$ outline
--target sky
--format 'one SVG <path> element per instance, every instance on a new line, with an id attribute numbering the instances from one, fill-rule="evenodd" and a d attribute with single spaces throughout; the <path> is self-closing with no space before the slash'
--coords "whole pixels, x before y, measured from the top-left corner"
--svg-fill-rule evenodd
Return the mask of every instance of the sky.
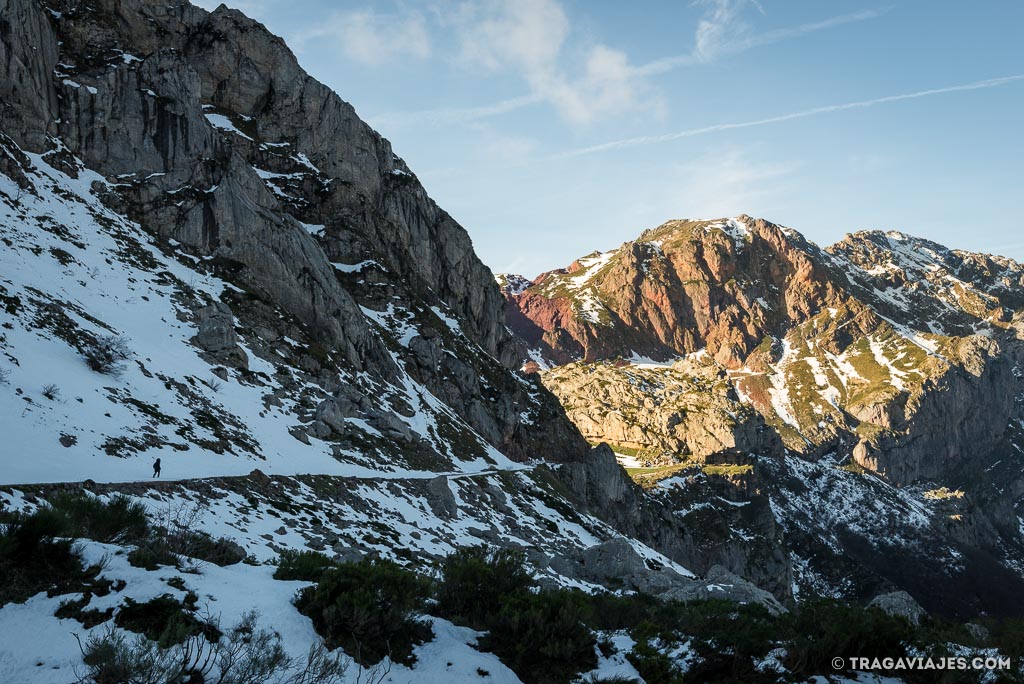
<path id="1" fill-rule="evenodd" d="M 753 215 L 794 228 L 823 247 L 858 229 L 895 229 L 964 249 L 1002 254 L 1024 261 L 1024 48 L 1024 2 L 1017 0 L 637 0 L 236 0 L 228 2 L 284 37 L 305 69 L 354 105 L 359 115 L 391 141 L 434 199 L 467 229 L 482 260 L 494 270 L 535 276 L 596 250 L 608 250 L 670 219 Z M 219 2 L 200 0 L 210 10 Z"/>

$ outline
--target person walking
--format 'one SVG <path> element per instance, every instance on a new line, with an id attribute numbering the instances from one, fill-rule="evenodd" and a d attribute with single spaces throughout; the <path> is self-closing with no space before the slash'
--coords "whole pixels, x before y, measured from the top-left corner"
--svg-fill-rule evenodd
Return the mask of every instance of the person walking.
<path id="1" fill-rule="evenodd" d="M 160 477 L 161 471 L 161 459 L 157 457 L 153 465 L 153 477 L 156 478 Z"/>

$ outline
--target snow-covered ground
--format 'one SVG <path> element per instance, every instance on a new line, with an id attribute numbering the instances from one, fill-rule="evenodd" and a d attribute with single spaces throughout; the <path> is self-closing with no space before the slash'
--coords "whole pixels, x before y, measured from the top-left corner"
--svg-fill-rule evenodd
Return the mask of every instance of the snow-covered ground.
<path id="1" fill-rule="evenodd" d="M 214 302 L 236 286 L 191 267 L 196 257 L 165 254 L 141 228 L 102 205 L 92 187 L 109 187 L 103 178 L 83 168 L 75 179 L 53 169 L 38 155 L 29 155 L 34 169 L 28 174 L 36 192 L 20 190 L 10 178 L 0 174 L 0 235 L 5 243 L 0 255 L 0 419 L 0 484 L 75 481 L 119 482 L 148 479 L 153 459 L 161 457 L 164 477 L 174 479 L 246 474 L 257 468 L 266 473 L 284 475 L 308 473 L 382 478 L 436 475 L 373 462 L 356 453 L 340 459 L 328 443 L 314 439 L 304 444 L 289 432 L 299 424 L 296 393 L 274 401 L 267 400 L 278 388 L 278 367 L 239 341 L 248 358 L 249 373 L 215 377 L 211 365 L 190 342 L 199 330 L 181 299 L 185 293 L 202 302 Z M 520 468 L 479 438 L 485 458 L 464 459 L 439 436 L 435 415 L 458 422 L 458 417 L 424 387 L 402 373 L 399 385 L 385 389 L 417 409 L 412 416 L 398 416 L 413 430 L 452 458 L 453 470 L 461 472 Z M 100 374 L 87 367 L 79 348 L 85 339 L 109 335 L 123 339 L 132 354 L 118 374 Z M 373 321 L 384 327 L 396 323 L 395 316 L 372 311 Z M 372 437 L 380 435 L 363 421 L 352 417 L 351 424 Z M 458 323 L 438 309 L 436 315 L 459 335 Z M 207 447 L 228 436 L 227 448 Z M 312 383 L 305 389 L 327 396 Z"/>
<path id="2" fill-rule="evenodd" d="M 141 603 L 167 593 L 181 601 L 189 590 L 200 596 L 200 612 L 215 618 L 224 629 L 238 623 L 246 612 L 257 611 L 261 627 L 279 632 L 282 645 L 291 656 L 303 656 L 318 638 L 309 619 L 298 612 L 291 598 L 309 582 L 273 580 L 274 566 L 236 564 L 227 568 L 205 563 L 197 573 L 183 573 L 170 567 L 149 571 L 130 565 L 122 547 L 85 541 L 80 546 L 87 563 L 107 562 L 101 578 L 126 581 L 125 589 L 92 599 L 88 607 L 100 610 L 117 607 L 129 598 Z M 54 612 L 63 601 L 82 599 L 81 593 L 50 598 L 41 593 L 22 604 L 7 604 L 0 609 L 0 682 L 42 684 L 69 684 L 84 672 L 78 638 L 84 643 L 91 633 L 103 634 L 110 624 L 106 622 L 87 630 L 76 620 L 54 618 Z M 479 669 L 490 673 L 489 681 L 505 684 L 516 684 L 521 680 L 494 655 L 474 649 L 478 633 L 437 618 L 429 618 L 435 638 L 415 649 L 416 662 L 411 667 L 394 663 L 384 681 L 396 684 L 414 684 L 418 682 L 480 682 Z M 357 665 L 350 664 L 345 681 L 355 683 L 361 674 Z M 184 592 L 167 581 L 180 585 L 187 587 Z M 380 669 L 389 669 L 386 661 Z"/>

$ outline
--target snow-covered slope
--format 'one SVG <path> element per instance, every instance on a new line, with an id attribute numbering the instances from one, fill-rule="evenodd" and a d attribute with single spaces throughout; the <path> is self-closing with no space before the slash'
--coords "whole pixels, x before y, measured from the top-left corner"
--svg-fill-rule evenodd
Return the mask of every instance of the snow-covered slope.
<path id="1" fill-rule="evenodd" d="M 194 312 L 239 289 L 217 277 L 172 241 L 159 245 L 136 224 L 102 205 L 95 191 L 110 186 L 105 179 L 81 167 L 76 179 L 56 170 L 38 155 L 29 154 L 25 178 L 32 184 L 26 191 L 0 174 L 0 290 L 5 304 L 0 314 L 3 383 L 0 387 L 5 457 L 0 460 L 0 482 L 117 481 L 148 478 L 152 459 L 162 459 L 164 477 L 175 479 L 247 473 L 256 468 L 272 474 L 318 473 L 355 475 L 398 474 L 401 458 L 368 463 L 363 453 L 333 449 L 325 440 L 292 436 L 304 416 L 304 404 L 329 396 L 316 382 L 300 380 L 293 360 L 303 345 L 285 338 L 276 348 L 253 350 L 243 339 L 237 343 L 247 362 L 243 368 L 230 368 L 205 360 L 194 340 L 201 330 Z M 340 380 L 371 394 L 395 395 L 408 404 L 412 414 L 394 417 L 451 460 L 451 471 L 475 471 L 514 464 L 480 438 L 473 457 L 449 444 L 437 430 L 438 415 L 454 423 L 459 418 L 419 383 L 401 372 L 398 383 L 387 385 L 350 373 Z M 128 347 L 128 358 L 110 373 L 95 372 L 86 363 L 87 350 L 103 337 L 117 337 Z M 383 436 L 374 426 L 355 416 L 342 420 L 372 441 Z M 381 331 L 387 331 L 388 316 L 379 316 Z"/>

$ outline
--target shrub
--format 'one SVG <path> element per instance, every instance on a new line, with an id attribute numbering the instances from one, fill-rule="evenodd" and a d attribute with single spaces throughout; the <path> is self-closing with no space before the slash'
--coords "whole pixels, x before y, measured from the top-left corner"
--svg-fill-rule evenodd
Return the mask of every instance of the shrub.
<path id="1" fill-rule="evenodd" d="M 5 521 L 0 527 L 0 605 L 8 601 L 21 601 L 41 591 L 56 595 L 82 590 L 86 584 L 97 590 L 95 578 L 100 568 L 84 569 L 70 538 L 83 537 L 105 542 L 132 540 L 145 536 L 147 528 L 145 507 L 123 496 L 115 496 L 109 502 L 84 493 L 60 493 L 46 505 L 29 514 L 17 512 L 7 514 Z"/>
<path id="2" fill-rule="evenodd" d="M 78 600 L 63 600 L 54 613 L 55 617 L 62 619 L 74 619 L 81 623 L 87 630 L 111 619 L 115 610 L 111 607 L 104 610 L 86 608 L 93 598 L 92 592 L 87 591 Z"/>
<path id="3" fill-rule="evenodd" d="M 100 498 L 83 493 L 60 493 L 49 500 L 53 509 L 64 518 L 62 536 L 87 538 L 106 543 L 121 542 L 132 542 L 144 539 L 147 535 L 149 528 L 145 505 L 119 493 L 106 501 Z"/>
<path id="4" fill-rule="evenodd" d="M 105 374 L 116 375 L 123 371 L 125 362 L 131 357 L 131 352 L 126 339 L 122 337 L 113 335 L 100 336 L 94 341 L 86 345 L 83 352 L 87 365 L 94 371 Z"/>
<path id="5" fill-rule="evenodd" d="M 280 554 L 273 578 L 280 580 L 318 581 L 326 570 L 337 566 L 336 562 L 328 556 L 320 552 L 307 550 L 302 551 L 286 550 Z"/>
<path id="6" fill-rule="evenodd" d="M 904 644 L 913 641 L 914 627 L 905 619 L 888 615 L 876 608 L 864 608 L 848 606 L 835 601 L 819 601 L 804 605 L 792 620 L 795 637 L 784 662 L 785 666 L 795 674 L 828 672 L 834 657 L 862 656 L 871 658 L 891 656 L 905 652 Z"/>
<path id="7" fill-rule="evenodd" d="M 13 601 L 23 601 L 42 591 L 49 591 L 53 596 L 74 591 L 88 576 L 70 540 L 57 538 L 63 536 L 65 522 L 62 515 L 48 507 L 29 514 L 16 512 L 8 514 L 4 523 L 0 525 L 0 605 Z"/>
<path id="8" fill-rule="evenodd" d="M 426 580 L 390 561 L 364 561 L 342 564 L 323 573 L 318 583 L 299 592 L 296 602 L 298 610 L 312 619 L 314 627 L 330 648 L 342 647 L 361 665 L 373 665 L 388 656 L 395 662 L 412 662 L 412 648 L 427 640 L 431 634 L 430 626 L 414 616 L 423 609 L 430 587 Z"/>
<path id="9" fill-rule="evenodd" d="M 192 531 L 187 536 L 184 554 L 191 558 L 211 563 L 223 567 L 239 563 L 245 559 L 247 554 L 243 548 L 231 539 L 226 537 L 215 538 L 206 532 L 198 531 Z"/>
<path id="10" fill-rule="evenodd" d="M 183 643 L 190 637 L 202 636 L 212 643 L 220 639 L 221 633 L 216 626 L 198 619 L 188 610 L 186 605 L 169 594 L 164 594 L 144 603 L 138 603 L 128 597 L 115 617 L 115 624 L 126 630 L 142 634 L 163 648 Z"/>
<path id="11" fill-rule="evenodd" d="M 572 680 L 582 673 L 593 669 L 597 666 L 596 638 L 589 628 L 583 624 L 581 607 L 572 592 L 553 591 L 536 594 L 524 593 L 506 601 L 490 622 L 489 632 L 479 640 L 480 648 L 494 653 L 527 684 L 559 683 Z"/>
<path id="12" fill-rule="evenodd" d="M 112 626 L 91 636 L 80 646 L 86 670 L 79 680 L 83 683 L 100 684 L 174 684 L 181 682 L 218 682 L 222 684 L 335 684 L 341 682 L 349 664 L 342 656 L 332 656 L 321 644 L 314 644 L 305 657 L 289 657 L 282 647 L 278 633 L 258 628 L 256 613 L 249 613 L 220 640 L 212 643 L 201 636 L 191 636 L 176 646 L 165 649 L 140 634 L 131 640 Z"/>
<path id="13" fill-rule="evenodd" d="M 53 401 L 57 400 L 60 396 L 60 388 L 55 384 L 48 384 L 43 387 L 41 393 L 44 398 Z"/>
<path id="14" fill-rule="evenodd" d="M 129 553 L 128 560 L 134 566 L 153 571 L 162 565 L 182 568 L 182 558 L 211 563 L 221 566 L 233 565 L 246 559 L 246 550 L 227 537 L 215 538 L 203 531 L 196 529 L 202 514 L 202 509 L 196 506 L 170 506 L 156 515 L 157 523 L 151 529 L 149 536 L 138 543 L 138 548 Z M 197 570 L 196 566 L 186 569 Z"/>
<path id="15" fill-rule="evenodd" d="M 683 672 L 672 660 L 669 656 L 653 647 L 646 640 L 637 643 L 627 657 L 628 661 L 633 665 L 645 682 L 661 684 L 681 684 L 684 680 Z"/>
<path id="16" fill-rule="evenodd" d="M 525 592 L 534 584 L 533 576 L 525 569 L 523 553 L 508 549 L 489 550 L 482 546 L 462 548 L 445 558 L 442 564 L 442 578 L 437 587 L 438 614 L 442 616 L 480 630 L 489 628 L 488 621 L 502 601 Z"/>
<path id="17" fill-rule="evenodd" d="M 166 544 L 155 543 L 150 540 L 129 552 L 127 558 L 130 565 L 143 569 L 151 571 L 157 570 L 162 566 L 179 567 L 179 558 Z"/>
<path id="18" fill-rule="evenodd" d="M 148 570 L 155 570 L 162 566 L 170 566 L 193 572 L 198 571 L 198 561 L 212 563 L 222 567 L 237 564 L 246 558 L 246 551 L 234 541 L 225 537 L 215 538 L 203 531 L 181 530 L 170 532 L 158 530 L 128 554 L 129 563 L 134 566 Z"/>
<path id="19" fill-rule="evenodd" d="M 93 633 L 84 646 L 80 645 L 86 670 L 86 674 L 80 678 L 78 682 L 98 684 L 139 684 L 163 681 L 174 681 L 168 677 L 164 679 L 157 674 L 158 670 L 169 670 L 171 664 L 162 651 L 144 637 L 140 636 L 131 642 L 113 626 L 109 626 L 102 634 Z"/>

